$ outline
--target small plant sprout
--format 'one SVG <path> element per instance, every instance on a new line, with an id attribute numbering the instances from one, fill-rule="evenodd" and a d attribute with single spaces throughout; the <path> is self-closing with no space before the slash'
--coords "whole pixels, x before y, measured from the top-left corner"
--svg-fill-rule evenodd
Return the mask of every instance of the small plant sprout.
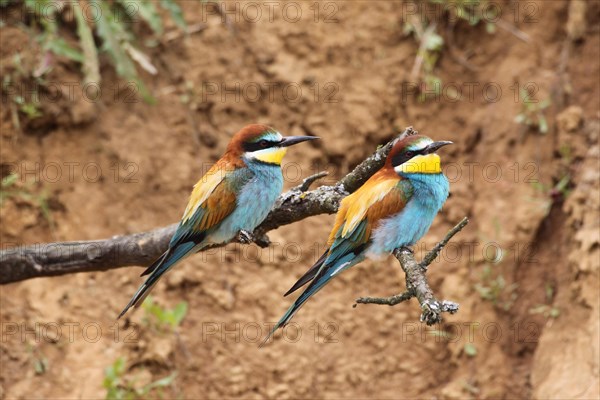
<path id="1" fill-rule="evenodd" d="M 162 397 L 162 390 L 167 387 L 171 386 L 177 374 L 176 372 L 153 382 L 143 385 L 136 384 L 136 377 L 131 377 L 127 376 L 126 358 L 122 357 L 118 357 L 112 365 L 108 366 L 105 370 L 105 375 L 103 383 L 103 387 L 107 390 L 105 400 L 130 400 L 145 399 L 152 390 L 157 390 L 160 397 Z"/>
<path id="2" fill-rule="evenodd" d="M 471 26 L 475 26 L 484 20 L 486 23 L 486 31 L 491 34 L 495 33 L 496 27 L 494 23 L 497 19 L 498 15 L 498 11 L 496 7 L 488 7 L 488 0 L 429 0 L 430 3 L 443 5 L 448 12 L 453 12 L 451 17 L 454 21 L 457 18 L 466 22 Z"/>
<path id="3" fill-rule="evenodd" d="M 554 285 L 548 282 L 545 285 L 545 290 L 546 304 L 539 304 L 529 309 L 529 314 L 541 314 L 547 319 L 551 318 L 556 319 L 560 314 L 560 310 L 556 307 L 550 305 L 554 298 L 555 290 Z"/>
<path id="4" fill-rule="evenodd" d="M 520 97 L 522 104 L 521 112 L 515 117 L 515 122 L 526 126 L 530 128 L 535 128 L 542 134 L 546 134 L 548 131 L 548 124 L 545 115 L 545 110 L 552 104 L 549 98 L 542 101 L 541 102 L 532 98 L 528 90 L 524 88 L 520 88 Z"/>
<path id="5" fill-rule="evenodd" d="M 27 343 L 27 351 L 29 354 L 33 365 L 34 373 L 37 375 L 42 375 L 46 373 L 49 368 L 49 363 L 48 359 L 42 352 L 39 347 Z"/>
<path id="6" fill-rule="evenodd" d="M 474 344 L 470 343 L 466 343 L 464 346 L 464 351 L 467 356 L 471 357 L 475 357 L 477 354 L 477 349 Z"/>
<path id="7" fill-rule="evenodd" d="M 34 119 L 42 116 L 43 115 L 38 105 L 35 101 L 26 101 L 22 96 L 18 95 L 13 98 L 14 103 L 17 104 L 19 111 L 25 115 L 29 119 Z"/>
<path id="8" fill-rule="evenodd" d="M 172 309 L 163 308 L 159 304 L 155 303 L 153 298 L 150 295 L 141 306 L 145 310 L 144 321 L 147 325 L 154 328 L 159 331 L 171 331 L 176 332 L 186 315 L 188 310 L 188 306 L 187 302 L 180 302 Z"/>
<path id="9" fill-rule="evenodd" d="M 25 77 L 36 77 L 50 70 L 54 62 L 50 54 L 61 57 L 80 66 L 84 84 L 92 82 L 99 85 L 101 79 L 99 58 L 101 53 L 106 53 L 118 75 L 135 86 L 145 101 L 151 103 L 155 101 L 139 75 L 138 68 L 152 75 L 158 73 L 149 56 L 145 54 L 143 47 L 134 33 L 135 23 L 141 20 L 152 30 L 155 39 L 147 41 L 147 47 L 151 47 L 165 35 L 162 15 L 157 8 L 162 8 L 182 31 L 187 32 L 187 27 L 181 8 L 175 0 L 150 1 L 146 0 L 118 0 L 110 2 L 95 0 L 88 0 L 89 6 L 98 11 L 93 21 L 87 18 L 80 2 L 58 2 L 52 7 L 46 7 L 46 2 L 38 0 L 25 0 L 24 5 L 30 12 L 40 17 L 31 19 L 32 23 L 24 27 L 31 37 L 41 47 L 39 67 L 27 70 L 17 67 L 17 71 Z M 20 110 L 28 115 L 35 114 L 35 109 L 23 103 Z M 66 22 L 65 11 L 74 16 L 75 24 Z M 11 2 L 0 0 L 0 7 L 8 7 Z M 98 39 L 94 40 L 94 33 Z"/>
<path id="10" fill-rule="evenodd" d="M 48 196 L 45 190 L 40 193 L 34 193 L 33 183 L 24 183 L 20 182 L 19 175 L 15 173 L 11 173 L 0 181 L 0 208 L 4 203 L 5 201 L 11 198 L 21 199 L 38 207 L 51 228 L 55 227 L 48 202 Z"/>
<path id="11" fill-rule="evenodd" d="M 413 68 L 411 72 L 411 81 L 420 81 L 425 87 L 420 92 L 419 101 L 424 102 L 426 99 L 426 93 L 430 92 L 441 93 L 441 79 L 435 75 L 434 71 L 442 51 L 444 43 L 444 39 L 440 35 L 436 33 L 436 23 L 429 24 L 426 22 L 414 22 L 416 23 L 408 22 L 405 24 L 404 31 L 405 35 L 413 34 L 419 45 Z"/>
<path id="12" fill-rule="evenodd" d="M 529 311 L 530 314 L 542 314 L 546 319 L 551 318 L 556 319 L 560 315 L 560 311 L 558 308 L 545 304 L 539 304 L 535 306 L 530 308 Z"/>
<path id="13" fill-rule="evenodd" d="M 481 277 L 481 282 L 475 284 L 474 288 L 480 295 L 482 299 L 492 302 L 494 306 L 499 307 L 505 311 L 508 311 L 512 306 L 517 297 L 516 290 L 518 286 L 516 283 L 508 285 L 507 284 L 505 279 L 501 272 L 495 272 L 496 265 L 486 264 L 483 269 Z"/>
<path id="14" fill-rule="evenodd" d="M 418 81 L 423 86 L 418 98 L 422 102 L 426 101 L 428 93 L 439 95 L 442 91 L 442 80 L 435 73 L 435 69 L 444 49 L 445 42 L 443 37 L 438 32 L 438 23 L 427 17 L 427 13 L 424 13 L 425 18 L 410 18 L 404 23 L 403 33 L 407 36 L 412 34 L 419 45 L 413 68 L 410 75 L 410 81 L 414 82 Z M 458 21 L 463 21 L 474 27 L 485 20 L 486 26 L 486 31 L 491 34 L 496 31 L 495 21 L 499 20 L 496 7 L 488 7 L 488 0 L 428 0 L 429 6 L 434 7 L 441 6 L 444 15 L 452 26 Z M 454 96 L 458 93 L 454 89 L 448 88 L 450 95 Z M 432 15 L 436 12 L 432 10 Z"/>

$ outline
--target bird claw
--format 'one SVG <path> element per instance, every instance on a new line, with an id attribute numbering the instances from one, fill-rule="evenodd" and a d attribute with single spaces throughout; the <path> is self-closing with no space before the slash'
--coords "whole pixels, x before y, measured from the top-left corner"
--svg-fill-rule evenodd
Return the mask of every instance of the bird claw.
<path id="1" fill-rule="evenodd" d="M 414 250 L 410 247 L 406 246 L 402 246 L 404 247 L 401 247 L 401 251 L 403 252 L 407 252 L 414 255 Z"/>
<path id="2" fill-rule="evenodd" d="M 253 243 L 255 240 L 255 238 L 253 234 L 245 230 L 240 230 L 238 234 L 238 240 L 240 243 L 247 244 Z"/>

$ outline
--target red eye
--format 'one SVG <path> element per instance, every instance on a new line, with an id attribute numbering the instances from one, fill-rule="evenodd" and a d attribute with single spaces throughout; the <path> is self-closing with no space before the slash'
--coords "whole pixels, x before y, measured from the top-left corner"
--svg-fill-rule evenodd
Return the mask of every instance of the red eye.
<path id="1" fill-rule="evenodd" d="M 259 142 L 259 146 L 262 148 L 267 148 L 268 146 L 268 142 L 265 140 L 260 140 Z"/>

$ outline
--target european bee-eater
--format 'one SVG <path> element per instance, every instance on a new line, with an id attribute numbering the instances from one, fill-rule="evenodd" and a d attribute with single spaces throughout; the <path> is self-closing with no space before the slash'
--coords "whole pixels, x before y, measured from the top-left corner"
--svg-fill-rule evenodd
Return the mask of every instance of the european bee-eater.
<path id="1" fill-rule="evenodd" d="M 448 197 L 449 191 L 449 182 L 441 171 L 440 158 L 435 152 L 441 147 L 453 143 L 448 141 L 435 142 L 426 136 L 412 135 L 397 140 L 387 157 L 384 166 L 369 179 L 356 191 L 342 200 L 328 242 L 328 248 L 315 264 L 295 283 L 285 296 L 310 283 L 267 336 L 262 344 L 280 327 L 285 326 L 308 299 L 317 292 L 336 275 L 367 258 L 381 259 L 391 253 L 395 248 L 414 245 L 429 229 L 435 217 Z"/>
<path id="2" fill-rule="evenodd" d="M 143 272 L 142 276 L 150 274 L 121 313 L 119 318 L 132 306 L 139 306 L 162 275 L 184 258 L 210 245 L 229 242 L 240 233 L 248 237 L 267 216 L 283 187 L 283 177 L 281 169 L 281 162 L 289 146 L 302 142 L 319 138 L 310 136 L 297 136 L 283 137 L 277 130 L 264 125 L 254 124 L 245 127 L 234 135 L 228 145 L 225 153 L 196 184 L 178 227 L 169 244 L 169 248 Z"/>

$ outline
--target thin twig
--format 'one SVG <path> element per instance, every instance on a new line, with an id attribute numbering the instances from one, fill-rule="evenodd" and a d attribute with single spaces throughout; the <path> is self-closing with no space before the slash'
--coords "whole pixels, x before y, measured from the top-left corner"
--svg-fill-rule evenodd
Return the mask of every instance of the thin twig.
<path id="1" fill-rule="evenodd" d="M 517 28 L 513 25 L 501 19 L 495 22 L 497 26 L 512 34 L 519 39 L 525 42 L 526 43 L 530 43 L 531 41 L 531 37 L 526 33 Z"/>
<path id="2" fill-rule="evenodd" d="M 470 71 L 473 72 L 478 72 L 479 68 L 469 63 L 468 59 L 460 54 L 456 52 L 454 44 L 454 30 L 455 24 L 451 24 L 447 29 L 447 46 L 449 51 L 450 57 Z"/>
<path id="3" fill-rule="evenodd" d="M 370 304 L 387 305 L 392 306 L 416 297 L 419 302 L 422 311 L 420 320 L 428 325 L 432 325 L 442 321 L 441 313 L 448 313 L 452 314 L 458 311 L 459 304 L 446 300 L 440 301 L 436 299 L 428 283 L 426 275 L 427 267 L 437 256 L 441 250 L 455 234 L 464 228 L 469 222 L 466 217 L 447 233 L 443 240 L 436 245 L 433 250 L 429 252 L 421 263 L 417 263 L 412 250 L 405 247 L 397 249 L 393 252 L 405 274 L 407 291 L 394 296 L 380 298 L 378 297 L 362 297 L 356 300 L 356 304 Z"/>
<path id="4" fill-rule="evenodd" d="M 447 233 L 443 240 L 437 243 L 433 249 L 427 253 L 419 265 L 422 269 L 427 269 L 430 264 L 436 259 L 439 253 L 442 249 L 451 239 L 455 235 L 465 227 L 469 222 L 468 218 L 464 217 L 458 224 Z"/>
<path id="5" fill-rule="evenodd" d="M 207 24 L 203 23 L 198 23 L 191 25 L 189 25 L 185 31 L 178 29 L 168 32 L 163 36 L 163 40 L 168 43 L 172 41 L 176 40 L 184 36 L 188 36 L 202 31 L 207 28 Z"/>
<path id="6" fill-rule="evenodd" d="M 237 30 L 235 26 L 231 21 L 231 20 L 227 14 L 226 10 L 224 10 L 225 4 L 221 4 L 220 2 L 214 1 L 210 1 L 209 3 L 214 5 L 217 11 L 222 18 L 226 27 L 234 34 L 237 34 Z"/>
<path id="7" fill-rule="evenodd" d="M 426 51 L 427 41 L 430 35 L 434 33 L 437 25 L 436 23 L 431 23 L 424 31 L 421 29 L 417 29 L 418 25 L 414 25 L 418 36 L 420 41 L 419 49 L 418 49 L 414 64 L 410 74 L 410 81 L 415 82 L 420 74 L 422 66 L 424 59 L 423 55 Z"/>
<path id="8" fill-rule="evenodd" d="M 388 297 L 383 298 L 371 297 L 362 297 L 356 300 L 356 303 L 365 304 L 373 304 L 386 305 L 393 306 L 402 302 L 409 300 L 415 296 L 409 291 L 406 291 L 400 294 Z M 356 307 L 355 303 L 352 307 Z"/>
<path id="9" fill-rule="evenodd" d="M 305 178 L 301 184 L 291 189 L 292 190 L 297 190 L 301 192 L 306 192 L 314 182 L 328 175 L 328 171 L 322 171 Z"/>

